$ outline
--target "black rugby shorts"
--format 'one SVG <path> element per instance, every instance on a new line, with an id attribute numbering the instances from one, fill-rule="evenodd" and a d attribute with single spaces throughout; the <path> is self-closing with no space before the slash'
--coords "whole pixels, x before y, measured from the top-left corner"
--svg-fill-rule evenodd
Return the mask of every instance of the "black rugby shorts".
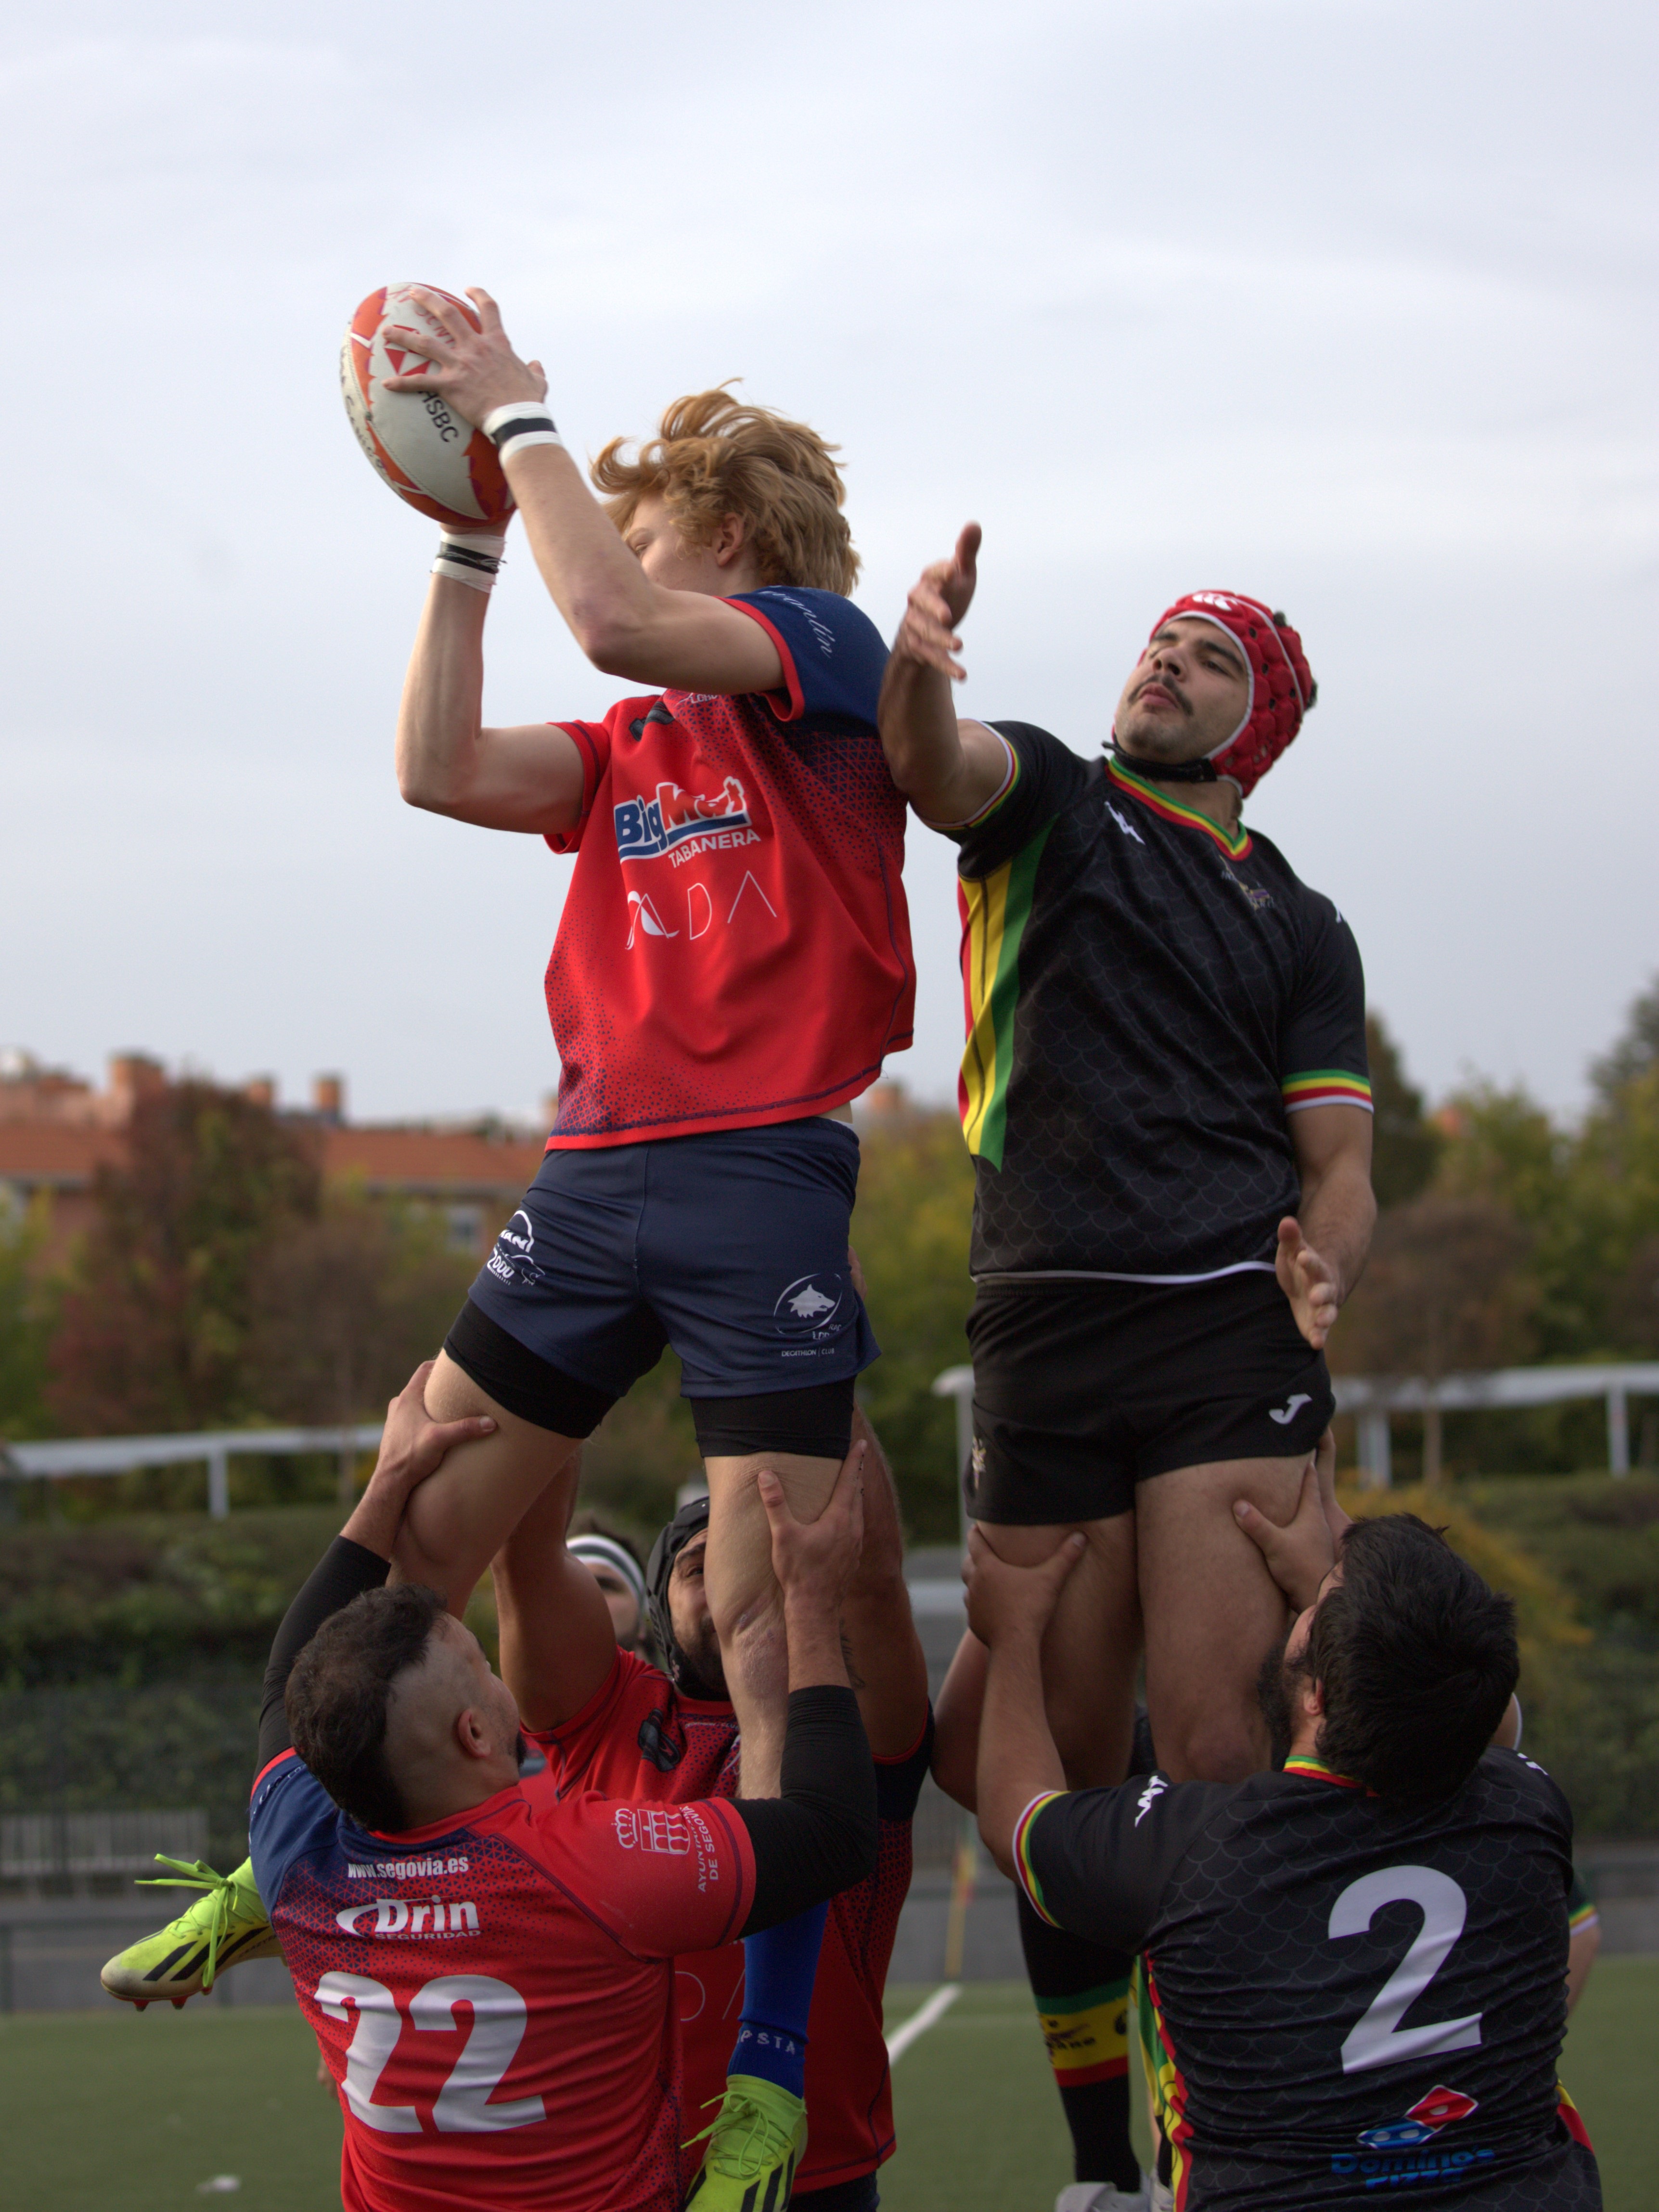
<path id="1" fill-rule="evenodd" d="M 968 1326 L 975 1371 L 973 1456 L 965 1485 L 970 1516 L 997 1524 L 1049 1525 L 1108 1518 L 1133 1510 L 1136 1482 L 1182 1467 L 1312 1452 L 1335 1406 L 1324 1357 L 1306 1344 L 1274 1275 L 1255 1270 L 1194 1285 L 1145 1285 L 1096 1280 L 980 1284 Z"/>

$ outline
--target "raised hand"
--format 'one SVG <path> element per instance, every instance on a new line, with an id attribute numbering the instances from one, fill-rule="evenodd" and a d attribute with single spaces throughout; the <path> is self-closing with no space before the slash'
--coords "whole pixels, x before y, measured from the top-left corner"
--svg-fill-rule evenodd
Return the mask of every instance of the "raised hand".
<path id="1" fill-rule="evenodd" d="M 1316 1601 L 1321 1586 L 1335 1563 L 1336 1553 L 1332 1528 L 1326 1514 L 1317 1458 L 1305 1467 L 1295 1512 L 1289 1524 L 1278 1525 L 1246 1498 L 1236 1501 L 1232 1510 L 1240 1527 L 1258 1547 L 1272 1577 L 1296 1611 L 1300 1613 Z"/>
<path id="2" fill-rule="evenodd" d="M 417 1368 L 401 1393 L 389 1403 L 376 1464 L 367 1486 L 342 1532 L 343 1535 L 387 1559 L 392 1558 L 410 1496 L 424 1480 L 435 1473 L 452 1449 L 492 1435 L 497 1425 L 489 1415 L 477 1415 L 442 1422 L 432 1421 L 426 1410 L 423 1393 L 436 1363 L 429 1360 Z"/>
<path id="3" fill-rule="evenodd" d="M 1086 1539 L 1078 1531 L 1066 1536 L 1048 1559 L 1034 1567 L 1014 1566 L 1000 1559 L 977 1525 L 970 1528 L 968 1559 L 963 1571 L 966 1586 L 968 1625 L 975 1637 L 990 1649 L 1023 1636 L 1039 1642 L 1056 1605 L 1061 1588 L 1086 1547 Z"/>
<path id="4" fill-rule="evenodd" d="M 437 393 L 453 411 L 475 426 L 495 408 L 514 401 L 545 399 L 548 382 L 539 362 L 524 362 L 516 355 L 505 332 L 495 301 L 481 288 L 468 288 L 468 295 L 478 310 L 481 327 L 476 331 L 465 315 L 431 292 L 417 289 L 413 295 L 440 328 L 440 335 L 410 325 L 387 325 L 387 337 L 428 366 L 384 380 L 388 391 Z"/>
<path id="5" fill-rule="evenodd" d="M 756 1480 L 770 1528 L 773 1568 L 787 1603 L 804 1601 L 835 1613 L 857 1570 L 863 1539 L 863 1470 L 866 1445 L 855 1441 L 838 1474 L 836 1485 L 821 1514 L 812 1522 L 802 1522 L 794 1516 L 778 1475 L 770 1469 L 763 1469 Z"/>
<path id="6" fill-rule="evenodd" d="M 976 557 L 983 536 L 979 525 L 971 522 L 963 527 L 952 557 L 928 567 L 908 595 L 906 612 L 894 642 L 893 653 L 939 671 L 956 681 L 965 680 L 965 670 L 960 660 L 961 641 L 954 630 L 969 608 L 976 585 Z"/>
<path id="7" fill-rule="evenodd" d="M 1313 1349 L 1322 1349 L 1337 1319 L 1340 1304 L 1340 1286 L 1334 1269 L 1305 1240 L 1299 1222 L 1288 1216 L 1279 1222 L 1274 1273 L 1291 1304 L 1299 1329 Z"/>

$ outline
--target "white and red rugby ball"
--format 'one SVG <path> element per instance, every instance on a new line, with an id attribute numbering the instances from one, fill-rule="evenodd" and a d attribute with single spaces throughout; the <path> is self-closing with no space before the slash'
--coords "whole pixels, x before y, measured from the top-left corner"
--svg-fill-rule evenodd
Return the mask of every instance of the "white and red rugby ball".
<path id="1" fill-rule="evenodd" d="M 419 371 L 428 359 L 388 339 L 388 326 L 437 332 L 439 323 L 413 296 L 418 289 L 435 295 L 478 328 L 479 318 L 470 303 L 434 286 L 402 283 L 383 287 L 362 301 L 348 325 L 341 355 L 341 382 L 347 412 L 359 442 L 375 471 L 404 501 L 441 524 L 477 529 L 501 525 L 515 506 L 492 441 L 460 417 L 437 395 L 386 391 L 385 378 Z"/>

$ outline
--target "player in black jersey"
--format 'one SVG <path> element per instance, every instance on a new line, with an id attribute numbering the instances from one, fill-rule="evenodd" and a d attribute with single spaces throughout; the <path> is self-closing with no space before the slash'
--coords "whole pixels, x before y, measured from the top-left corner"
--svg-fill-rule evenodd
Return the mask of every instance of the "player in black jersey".
<path id="1" fill-rule="evenodd" d="M 1278 1634 L 1280 1597 L 1230 1510 L 1241 1494 L 1283 1522 L 1334 1405 L 1322 1346 L 1364 1260 L 1373 1218 L 1363 974 L 1348 925 L 1239 818 L 1240 798 L 1293 735 L 1315 688 L 1294 631 L 1237 594 L 1193 593 L 1160 623 L 1117 702 L 1111 755 L 1089 762 L 1030 724 L 957 721 L 950 696 L 979 535 L 970 526 L 951 561 L 929 570 L 914 591 L 887 669 L 879 723 L 894 778 L 921 817 L 959 843 L 970 1028 L 963 1068 L 963 1123 L 975 1160 L 975 1442 L 969 1508 L 1006 1559 L 1040 1559 L 1071 1527 L 1088 1534 L 1085 1562 L 1065 1591 L 1048 1650 L 1051 1719 L 1073 1781 L 1117 1781 L 1125 1770 L 1141 1609 L 1152 1731 L 1173 1775 L 1230 1781 L 1259 1767 L 1266 1749 L 1253 1691 L 1258 1663 Z"/>
<path id="2" fill-rule="evenodd" d="M 1073 1784 L 1120 1782 L 1126 1771 L 1134 1665 L 1144 1628 L 1152 1729 L 1173 1776 L 1237 1781 L 1266 1757 L 1254 1676 L 1279 1632 L 1280 1599 L 1229 1510 L 1241 1494 L 1286 1521 L 1299 1476 L 1334 1407 L 1322 1346 L 1363 1261 L 1373 1219 L 1362 972 L 1352 935 L 1337 910 L 1239 820 L 1240 799 L 1294 735 L 1316 690 L 1296 633 L 1265 607 L 1231 593 L 1193 593 L 1163 618 L 1116 704 L 1111 756 L 1087 763 L 1051 734 L 1022 723 L 957 721 L 948 679 L 961 673 L 955 629 L 973 597 L 977 529 L 913 591 L 884 683 L 879 723 L 892 774 L 922 818 L 959 843 L 969 1035 L 963 1067 L 963 1125 L 976 1164 L 972 1342 L 976 1389 L 969 1509 L 1006 1559 L 1041 1559 L 1068 1528 L 1086 1532 L 1085 1560 L 1064 1591 L 1045 1652 L 1051 1721 Z M 1077 2148 L 1079 2187 L 1061 2198 L 1062 2212 L 1135 2203 L 1121 2072 L 1090 2084 L 1056 2064 Z M 1127 1960 L 1060 1961 L 1065 1942 L 1022 1911 L 1029 1967 L 1045 2022 L 1097 2014 L 1115 2029 Z M 1078 2119 L 1084 2103 L 1102 2107 L 1087 2148 Z"/>
<path id="3" fill-rule="evenodd" d="M 1555 2074 L 1565 2023 L 1571 1828 L 1567 1804 L 1543 1770 L 1519 1753 L 1486 1747 L 1512 1692 L 1518 1667 L 1512 1608 L 1414 1516 L 1395 1516 L 1350 1526 L 1336 1565 L 1262 1672 L 1261 1699 L 1283 1767 L 1237 1784 L 1175 1783 L 1161 1772 L 1123 1787 L 1069 1792 L 1044 1710 L 1041 1642 L 1062 1584 L 1085 1548 L 1078 1533 L 1038 1568 L 1010 1567 L 973 1533 L 969 1624 L 990 1650 L 978 1771 L 979 1823 L 988 1848 L 1042 1917 L 1097 1943 L 1143 1953 L 1163 2051 L 1158 2087 L 1181 2212 L 1272 2212 L 1371 2203 L 1379 2191 L 1480 2212 L 1594 2212 L 1602 2201 L 1593 2152 Z"/>

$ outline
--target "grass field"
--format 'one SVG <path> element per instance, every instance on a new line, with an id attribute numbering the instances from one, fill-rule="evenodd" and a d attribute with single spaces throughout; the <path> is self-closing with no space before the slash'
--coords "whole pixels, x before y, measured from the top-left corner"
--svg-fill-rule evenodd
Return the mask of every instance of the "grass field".
<path id="1" fill-rule="evenodd" d="M 31 2212 L 160 2212 L 222 2201 L 202 2185 L 222 2175 L 237 2176 L 236 2212 L 325 2212 L 337 2202 L 338 2119 L 331 2094 L 315 2081 L 315 2045 L 296 2014 L 197 2005 L 182 2011 L 0 2016 L 0 2199 Z M 895 2075 L 900 2152 L 883 2174 L 884 2212 L 1046 2212 L 1070 2175 L 1058 2106 L 1024 1988 L 969 1984 L 951 2009 L 898 2060 Z M 1570 2035 L 1563 2071 L 1601 2154 L 1607 2212 L 1649 2212 L 1659 2201 L 1659 1959 L 1609 1959 L 1599 1965 Z M 929 1993 L 926 1989 L 890 1991 L 889 2024 L 899 2025 Z"/>

